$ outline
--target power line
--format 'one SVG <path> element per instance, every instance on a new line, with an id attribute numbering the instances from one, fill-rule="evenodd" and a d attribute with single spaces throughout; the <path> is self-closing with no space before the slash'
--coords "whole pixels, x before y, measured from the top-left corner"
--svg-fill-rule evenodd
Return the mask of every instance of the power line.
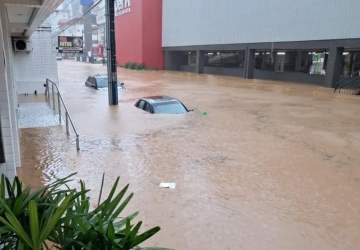
<path id="1" fill-rule="evenodd" d="M 86 10 L 86 12 L 82 15 L 73 19 L 62 29 L 54 34 L 53 37 L 57 36 L 68 29 L 72 26 L 79 22 L 80 21 L 87 15 L 96 7 L 104 0 L 99 0 L 96 2 L 90 7 Z"/>

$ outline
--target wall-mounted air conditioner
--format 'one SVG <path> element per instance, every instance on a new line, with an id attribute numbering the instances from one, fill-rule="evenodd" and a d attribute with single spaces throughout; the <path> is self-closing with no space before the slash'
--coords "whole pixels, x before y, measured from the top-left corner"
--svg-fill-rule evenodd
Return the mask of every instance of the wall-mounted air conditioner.
<path id="1" fill-rule="evenodd" d="M 30 41 L 25 38 L 14 38 L 13 41 L 13 47 L 15 52 L 30 52 L 32 49 Z"/>

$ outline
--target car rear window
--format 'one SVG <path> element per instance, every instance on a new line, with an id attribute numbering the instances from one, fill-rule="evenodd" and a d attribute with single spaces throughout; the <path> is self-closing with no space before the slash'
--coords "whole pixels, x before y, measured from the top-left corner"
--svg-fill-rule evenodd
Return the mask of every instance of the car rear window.
<path id="1" fill-rule="evenodd" d="M 182 114 L 187 112 L 187 111 L 183 105 L 177 102 L 168 102 L 164 103 L 154 104 L 154 112 L 156 113 L 175 114 Z"/>
<path id="2" fill-rule="evenodd" d="M 97 79 L 96 77 L 97 83 L 97 88 L 103 88 L 108 87 L 108 81 L 107 77 L 98 77 Z"/>

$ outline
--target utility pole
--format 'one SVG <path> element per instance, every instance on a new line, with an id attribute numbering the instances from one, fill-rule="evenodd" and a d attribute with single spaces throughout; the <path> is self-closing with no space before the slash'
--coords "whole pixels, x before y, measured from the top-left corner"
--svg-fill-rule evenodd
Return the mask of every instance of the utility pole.
<path id="1" fill-rule="evenodd" d="M 109 105 L 118 105 L 118 99 L 117 76 L 116 56 L 115 31 L 115 0 L 106 0 L 106 39 L 107 61 L 108 85 Z"/>

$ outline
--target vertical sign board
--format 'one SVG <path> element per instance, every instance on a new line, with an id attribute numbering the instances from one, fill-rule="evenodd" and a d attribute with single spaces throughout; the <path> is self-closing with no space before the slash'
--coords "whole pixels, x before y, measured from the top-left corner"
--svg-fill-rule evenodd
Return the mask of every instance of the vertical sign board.
<path id="1" fill-rule="evenodd" d="M 5 163 L 5 156 L 3 142 L 1 128 L 1 120 L 0 123 L 0 163 Z"/>
<path id="2" fill-rule="evenodd" d="M 115 0 L 106 0 L 106 33 L 107 59 L 108 81 L 108 85 L 109 105 L 118 105 L 118 98 L 117 75 L 116 55 L 115 32 Z"/>

